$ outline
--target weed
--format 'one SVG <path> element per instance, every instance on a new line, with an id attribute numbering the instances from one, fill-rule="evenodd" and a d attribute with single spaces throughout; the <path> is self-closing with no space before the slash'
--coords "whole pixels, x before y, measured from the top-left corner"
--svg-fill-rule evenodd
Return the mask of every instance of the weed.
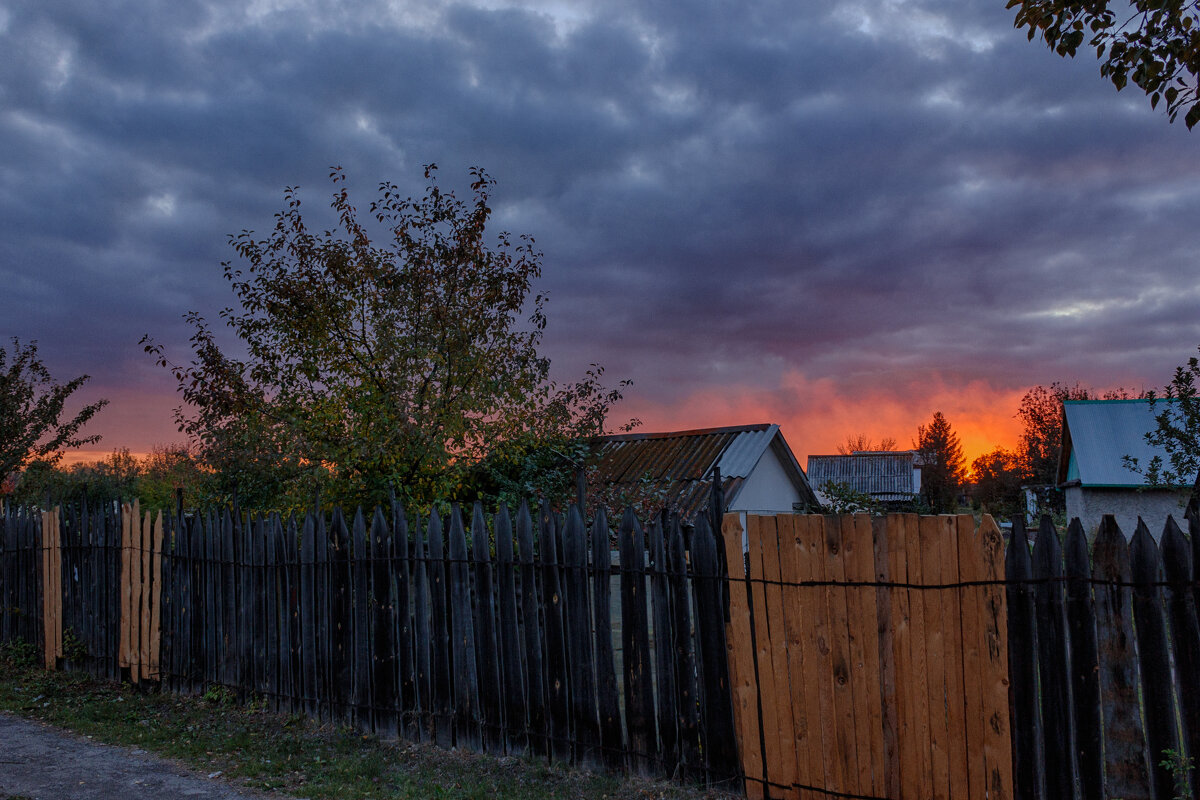
<path id="1" fill-rule="evenodd" d="M 1190 788 L 1190 775 L 1194 768 L 1194 760 L 1192 756 L 1184 755 L 1180 750 L 1172 749 L 1167 749 L 1162 752 L 1165 757 L 1159 765 L 1170 772 L 1173 779 L 1175 800 L 1189 800 L 1192 796 Z"/>
<path id="2" fill-rule="evenodd" d="M 11 669 L 22 670 L 35 666 L 39 660 L 39 650 L 35 645 L 22 639 L 14 639 L 0 645 L 0 665 Z"/>

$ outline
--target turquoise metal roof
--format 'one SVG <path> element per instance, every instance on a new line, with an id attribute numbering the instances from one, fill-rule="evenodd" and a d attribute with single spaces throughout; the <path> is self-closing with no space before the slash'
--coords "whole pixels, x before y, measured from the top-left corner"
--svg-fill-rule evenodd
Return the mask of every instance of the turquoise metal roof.
<path id="1" fill-rule="evenodd" d="M 1144 436 L 1157 426 L 1149 400 L 1100 400 L 1096 401 L 1064 401 L 1063 449 L 1060 456 L 1059 473 L 1060 482 L 1078 479 L 1082 486 L 1101 487 L 1137 487 L 1146 485 L 1143 476 L 1128 469 L 1124 463 L 1123 456 L 1136 457 L 1143 469 L 1156 454 L 1166 459 L 1166 451 L 1149 445 Z M 1160 400 L 1158 406 L 1159 413 L 1165 401 Z M 1186 485 L 1193 485 L 1190 478 Z"/>

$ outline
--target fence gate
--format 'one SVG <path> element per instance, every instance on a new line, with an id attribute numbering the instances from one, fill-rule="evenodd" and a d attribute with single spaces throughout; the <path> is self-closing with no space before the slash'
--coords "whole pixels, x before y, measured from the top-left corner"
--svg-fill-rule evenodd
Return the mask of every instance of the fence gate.
<path id="1" fill-rule="evenodd" d="M 1012 760 L 1009 730 L 1008 666 L 1002 535 L 989 516 L 977 529 L 972 516 L 747 516 L 744 533 L 747 545 L 743 558 L 743 527 L 738 514 L 726 514 L 723 527 L 730 577 L 729 653 L 734 712 L 749 797 L 819 798 L 831 793 L 890 798 L 1012 798 Z"/>

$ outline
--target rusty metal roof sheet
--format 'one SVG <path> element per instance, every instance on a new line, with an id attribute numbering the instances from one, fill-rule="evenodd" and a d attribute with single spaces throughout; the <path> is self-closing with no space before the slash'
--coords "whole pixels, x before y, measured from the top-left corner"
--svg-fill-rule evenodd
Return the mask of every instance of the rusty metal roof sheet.
<path id="1" fill-rule="evenodd" d="M 687 518 L 708 503 L 714 466 L 720 469 L 727 507 L 732 502 L 763 455 L 778 437 L 780 443 L 775 447 L 787 452 L 780 457 L 792 464 L 805 494 L 811 494 L 803 474 L 779 432 L 779 425 L 760 424 L 660 433 L 637 433 L 600 437 L 594 441 L 593 462 L 596 470 L 591 480 L 595 486 L 605 485 L 652 486 Z"/>

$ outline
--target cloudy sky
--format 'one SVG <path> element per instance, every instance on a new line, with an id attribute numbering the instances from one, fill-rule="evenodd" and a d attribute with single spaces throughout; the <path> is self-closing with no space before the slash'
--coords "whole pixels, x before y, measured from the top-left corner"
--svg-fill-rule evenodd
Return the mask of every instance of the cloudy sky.
<path id="1" fill-rule="evenodd" d="M 1200 136 L 1150 110 L 1145 96 L 1104 83 L 1091 56 L 1065 62 L 1013 29 L 1004 0 L 864 0 L 832 3 L 608 0 L 425 2 L 8 0 L 0 6 L 0 338 L 35 339 L 56 376 L 92 375 L 84 399 L 112 399 L 93 425 L 105 449 L 174 442 L 174 385 L 137 346 L 149 332 L 178 360 L 187 358 L 187 309 L 212 318 L 233 299 L 220 273 L 231 231 L 269 229 L 286 185 L 298 185 L 308 208 L 327 206 L 329 166 L 342 164 L 363 207 L 383 179 L 420 194 L 422 164 L 437 162 L 444 184 L 464 186 L 468 167 L 481 164 L 498 180 L 496 227 L 534 235 L 545 255 L 550 324 L 545 341 L 560 379 L 576 377 L 594 360 L 635 383 L 617 414 L 642 417 L 648 430 L 779 421 L 798 456 L 831 451 L 851 432 L 911 442 L 916 426 L 941 409 L 964 438 L 969 456 L 1016 439 L 1015 404 L 1027 386 L 1056 380 L 1098 386 L 1159 387 L 1200 343 L 1196 263 L 1200 247 Z"/>

